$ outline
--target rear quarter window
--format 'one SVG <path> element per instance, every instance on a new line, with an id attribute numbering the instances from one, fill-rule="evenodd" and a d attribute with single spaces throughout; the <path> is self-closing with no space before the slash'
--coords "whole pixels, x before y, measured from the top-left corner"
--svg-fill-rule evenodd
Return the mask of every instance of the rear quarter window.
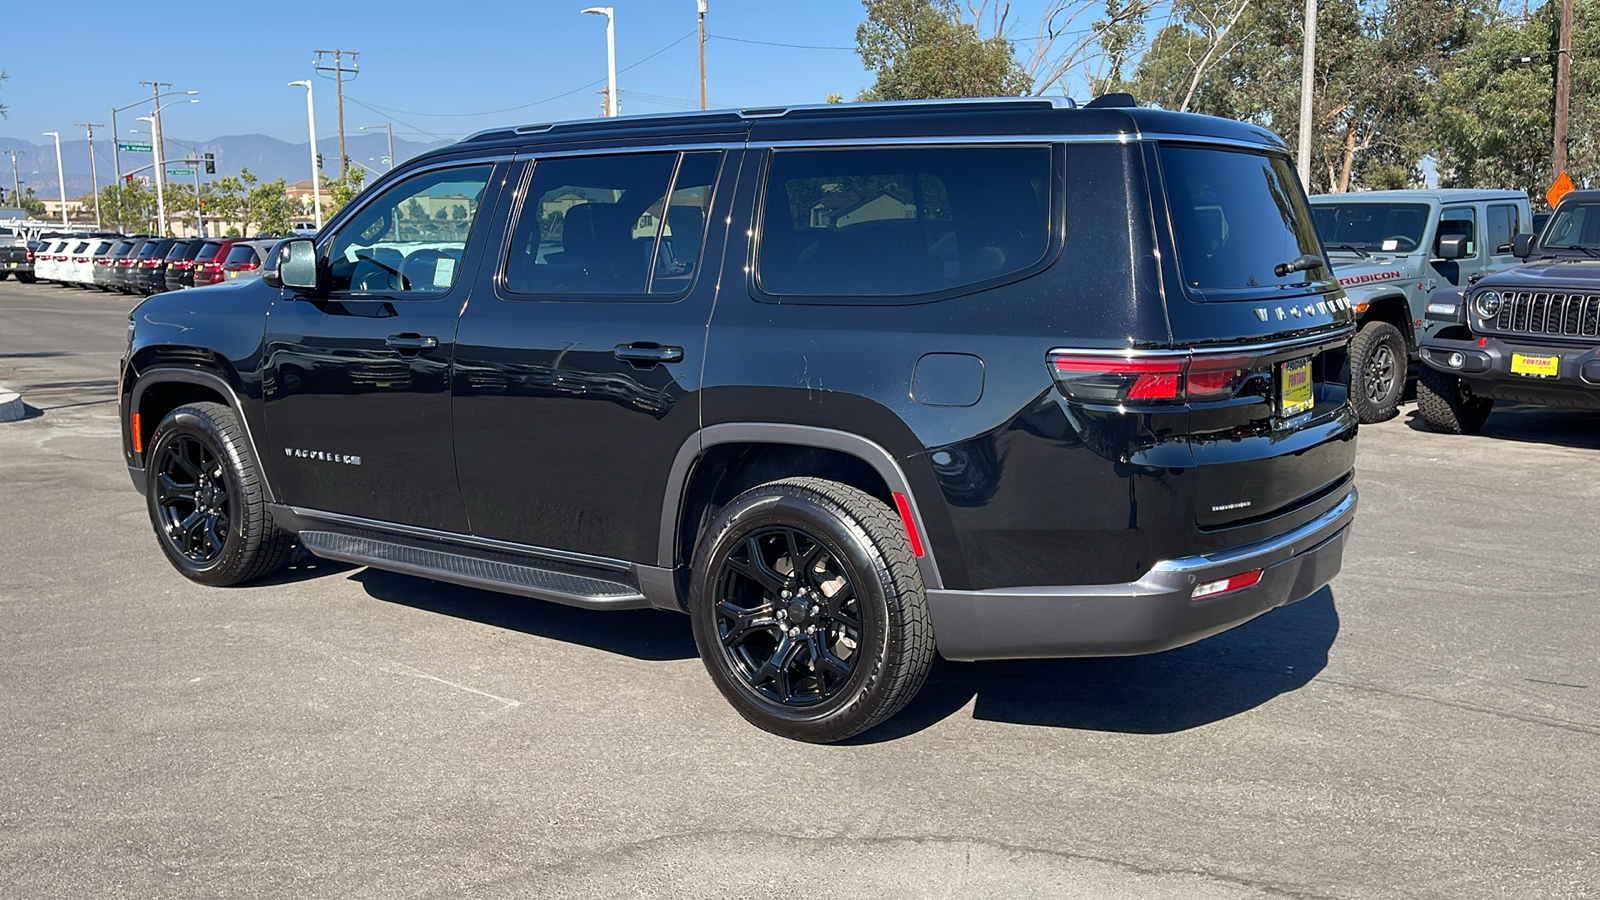
<path id="1" fill-rule="evenodd" d="M 999 281 L 1041 264 L 1050 245 L 1053 196 L 1053 149 L 1042 146 L 774 151 L 766 179 L 755 268 L 758 293 L 772 299 L 826 298 L 826 302 L 868 302 L 939 295 Z"/>

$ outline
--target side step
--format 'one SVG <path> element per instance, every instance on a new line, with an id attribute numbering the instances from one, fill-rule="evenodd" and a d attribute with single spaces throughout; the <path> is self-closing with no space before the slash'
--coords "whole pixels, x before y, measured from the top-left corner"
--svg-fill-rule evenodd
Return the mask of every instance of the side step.
<path id="1" fill-rule="evenodd" d="M 536 598 L 590 609 L 619 609 L 647 608 L 652 605 L 638 588 L 625 583 L 538 568 L 533 566 L 476 557 L 439 549 L 425 548 L 371 538 L 327 531 L 305 530 L 298 533 L 300 542 L 316 556 L 478 588 Z"/>

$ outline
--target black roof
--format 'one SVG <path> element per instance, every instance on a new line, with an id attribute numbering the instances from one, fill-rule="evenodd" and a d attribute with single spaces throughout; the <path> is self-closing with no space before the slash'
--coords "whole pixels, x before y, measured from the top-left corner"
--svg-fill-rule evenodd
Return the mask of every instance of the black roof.
<path id="1" fill-rule="evenodd" d="M 1574 190 L 1569 192 L 1562 197 L 1558 204 L 1559 205 L 1570 203 L 1589 203 L 1600 202 L 1600 189 L 1589 189 L 1585 190 Z"/>
<path id="2" fill-rule="evenodd" d="M 473 134 L 457 144 L 431 151 L 419 158 L 453 155 L 467 149 L 512 148 L 535 145 L 545 148 L 644 145 L 670 139 L 678 143 L 775 142 L 806 140 L 855 140 L 890 137 L 1055 136 L 1111 136 L 1131 139 L 1153 135 L 1170 135 L 1229 140 L 1281 151 L 1287 147 L 1272 131 L 1251 124 L 1202 115 L 1121 105 L 1121 98 L 1108 97 L 1081 108 L 1066 98 L 1031 97 L 831 104 L 812 106 L 757 108 L 581 120 L 493 129 Z"/>

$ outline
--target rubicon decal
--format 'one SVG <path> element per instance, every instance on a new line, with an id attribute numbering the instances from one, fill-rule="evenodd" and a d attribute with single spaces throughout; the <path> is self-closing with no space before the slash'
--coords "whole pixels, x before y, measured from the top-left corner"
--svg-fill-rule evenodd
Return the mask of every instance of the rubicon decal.
<path id="1" fill-rule="evenodd" d="M 309 459 L 355 466 L 362 465 L 362 457 L 355 455 L 333 453 L 326 451 L 284 448 L 285 456 L 302 459 Z"/>
<path id="2" fill-rule="evenodd" d="M 1391 271 L 1350 276 L 1339 278 L 1338 282 L 1343 286 L 1356 285 L 1388 280 L 1399 277 L 1403 274 L 1399 269 Z"/>

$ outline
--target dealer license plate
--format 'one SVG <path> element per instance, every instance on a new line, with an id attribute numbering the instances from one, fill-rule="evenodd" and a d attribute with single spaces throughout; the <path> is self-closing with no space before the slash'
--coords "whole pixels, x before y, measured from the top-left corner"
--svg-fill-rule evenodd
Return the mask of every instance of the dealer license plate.
<path id="1" fill-rule="evenodd" d="M 1281 364 L 1279 377 L 1280 415 L 1284 417 L 1291 417 L 1313 409 L 1314 404 L 1311 377 L 1311 362 L 1309 358 L 1302 358 Z"/>
<path id="2" fill-rule="evenodd" d="M 1555 378 L 1559 376 L 1560 357 L 1554 356 L 1529 356 L 1513 353 L 1511 357 L 1510 370 L 1513 374 L 1544 378 Z"/>

